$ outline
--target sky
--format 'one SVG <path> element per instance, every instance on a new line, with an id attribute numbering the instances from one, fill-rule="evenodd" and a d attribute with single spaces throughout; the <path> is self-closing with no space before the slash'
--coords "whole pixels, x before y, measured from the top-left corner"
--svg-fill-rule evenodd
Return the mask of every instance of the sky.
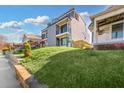
<path id="1" fill-rule="evenodd" d="M 81 15 L 85 22 L 87 26 L 87 28 L 90 23 L 91 22 L 89 16 L 93 15 L 102 11 L 109 7 L 105 5 L 64 5 L 66 6 L 62 5 L 47 5 L 49 6 L 45 5 L 21 5 L 13 6 L 15 5 L 7 6 L 2 6 L 1 4 L 0 9 L 0 34 L 7 36 L 8 42 L 21 42 L 23 34 L 28 33 L 37 34 L 35 35 L 40 35 L 42 29 L 44 29 L 47 25 L 48 22 L 52 22 L 50 21 L 60 16 L 64 13 L 68 11 L 69 9 L 74 8 L 75 8 L 77 12 Z"/>

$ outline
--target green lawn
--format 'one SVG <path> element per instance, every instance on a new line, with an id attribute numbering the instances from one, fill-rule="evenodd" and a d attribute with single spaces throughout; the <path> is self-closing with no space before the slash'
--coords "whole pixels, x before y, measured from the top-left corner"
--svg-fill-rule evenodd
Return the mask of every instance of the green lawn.
<path id="1" fill-rule="evenodd" d="M 122 50 L 111 50 L 101 51 L 83 50 L 75 48 L 59 47 L 51 47 L 49 48 L 40 48 L 42 49 L 33 50 L 33 56 L 29 58 L 26 58 L 24 62 L 20 63 L 23 65 L 37 78 L 39 82 L 47 84 L 50 87 L 103 87 L 124 87 L 124 51 Z"/>
<path id="2" fill-rule="evenodd" d="M 14 55 L 20 58 L 23 58 L 24 57 L 24 53 L 23 50 L 21 51 L 17 51 Z"/>

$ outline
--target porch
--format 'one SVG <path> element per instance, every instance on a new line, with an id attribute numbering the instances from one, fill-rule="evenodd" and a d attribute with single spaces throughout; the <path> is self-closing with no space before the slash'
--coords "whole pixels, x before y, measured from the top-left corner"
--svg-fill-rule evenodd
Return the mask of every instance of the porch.
<path id="1" fill-rule="evenodd" d="M 95 25 L 94 30 L 95 32 L 93 34 L 93 38 L 94 36 L 93 41 L 94 45 L 98 45 L 109 44 L 120 43 L 124 43 L 124 13 L 122 13 L 120 14 L 115 15 L 99 20 L 95 21 Z"/>

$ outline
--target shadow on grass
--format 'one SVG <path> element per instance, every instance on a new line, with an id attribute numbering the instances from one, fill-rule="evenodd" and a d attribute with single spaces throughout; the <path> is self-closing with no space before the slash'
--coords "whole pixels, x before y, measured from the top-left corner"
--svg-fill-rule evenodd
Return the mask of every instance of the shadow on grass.
<path id="1" fill-rule="evenodd" d="M 44 83 L 48 85 L 50 87 L 55 87 L 64 88 L 64 87 L 68 88 L 72 87 L 73 88 L 79 88 L 83 87 L 90 88 L 101 88 L 120 87 L 124 87 L 124 77 L 123 73 L 124 69 L 124 63 L 115 62 L 111 62 L 111 57 L 110 59 L 104 58 L 107 57 L 106 54 L 91 50 L 87 51 L 78 49 L 77 50 L 73 50 L 59 53 L 52 56 L 47 59 L 49 62 L 45 64 L 42 68 L 37 71 L 34 75 L 38 80 L 40 83 Z"/>

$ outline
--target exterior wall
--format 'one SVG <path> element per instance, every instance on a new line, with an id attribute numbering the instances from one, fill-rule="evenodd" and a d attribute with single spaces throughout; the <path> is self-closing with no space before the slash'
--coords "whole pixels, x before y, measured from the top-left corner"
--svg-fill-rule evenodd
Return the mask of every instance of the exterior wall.
<path id="1" fill-rule="evenodd" d="M 79 17 L 79 21 L 74 18 L 72 18 L 71 23 L 71 30 L 72 40 L 74 41 L 83 40 L 88 41 L 88 32 L 86 32 L 86 26 L 82 19 L 80 18 L 82 17 Z"/>
<path id="2" fill-rule="evenodd" d="M 111 43 L 118 42 L 124 39 L 122 38 L 112 39 L 112 26 L 113 24 L 122 23 L 123 21 L 124 20 L 116 22 L 106 25 L 102 26 L 98 29 L 102 30 L 105 29 L 104 33 L 102 35 L 98 35 L 98 32 L 97 35 L 96 42 L 99 43 Z"/>
<path id="3" fill-rule="evenodd" d="M 105 29 L 105 30 L 102 35 L 99 35 L 97 31 L 97 37 L 96 41 L 97 43 L 101 43 L 106 42 L 111 40 L 111 25 L 109 24 L 110 25 L 106 25 L 99 28 L 101 30 Z"/>
<path id="4" fill-rule="evenodd" d="M 48 46 L 56 46 L 56 25 L 54 25 L 56 24 L 52 25 L 49 27 L 48 28 Z"/>

